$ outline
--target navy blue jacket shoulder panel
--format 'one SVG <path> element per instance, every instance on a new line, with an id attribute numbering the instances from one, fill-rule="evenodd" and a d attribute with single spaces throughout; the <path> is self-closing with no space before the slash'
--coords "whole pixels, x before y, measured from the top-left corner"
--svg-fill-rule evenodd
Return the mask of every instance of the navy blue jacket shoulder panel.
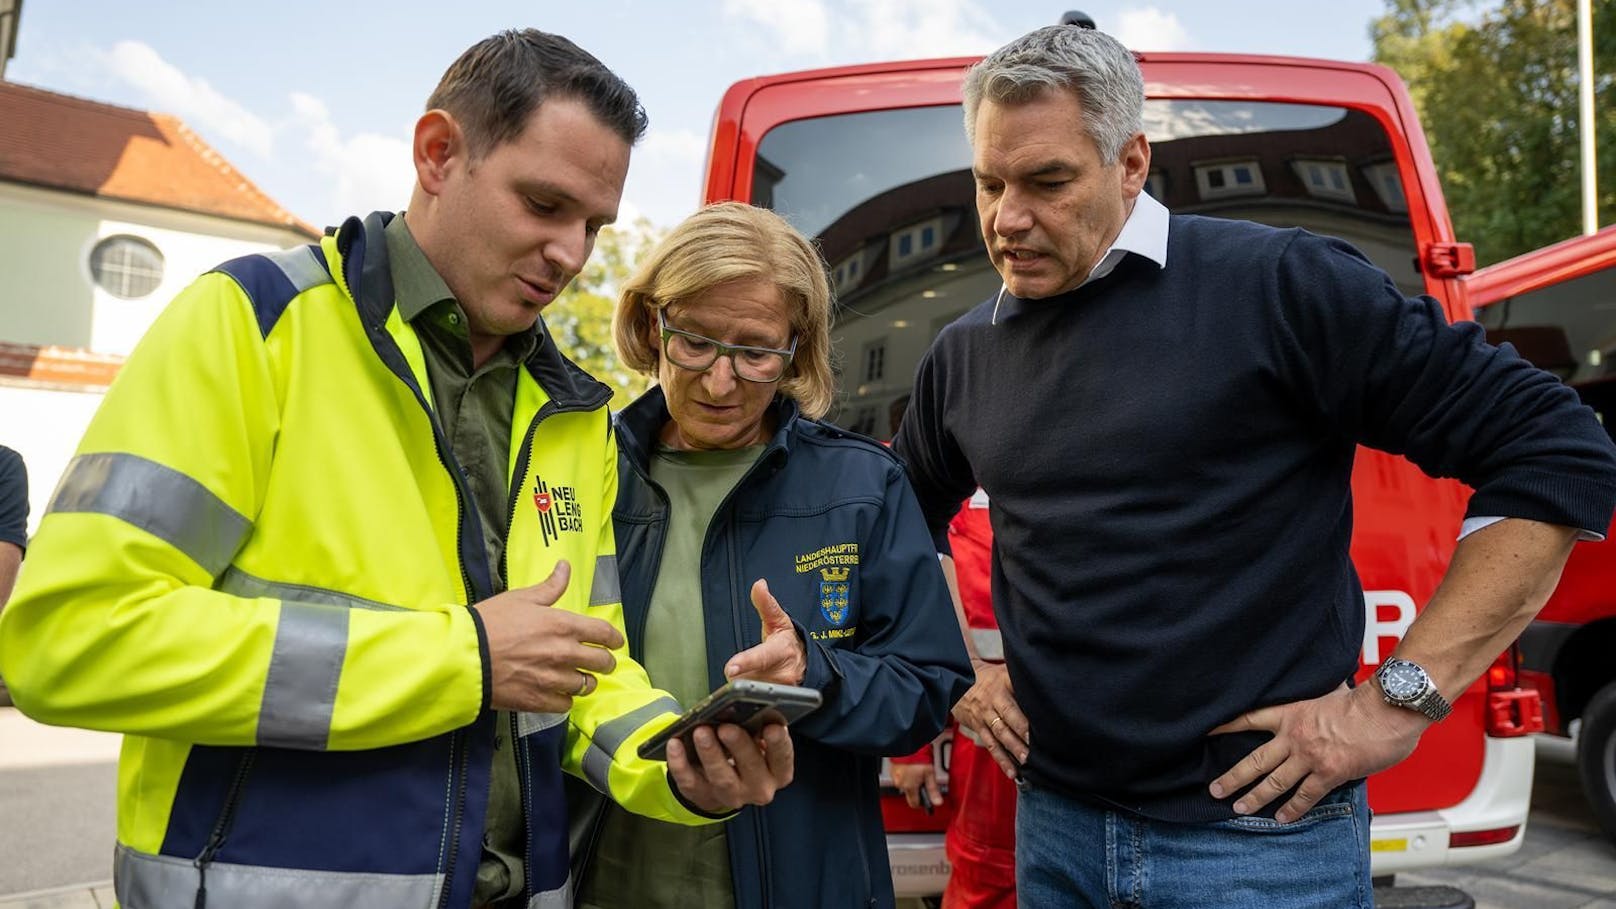
<path id="1" fill-rule="evenodd" d="M 250 300 L 262 336 L 267 338 L 294 297 L 312 287 L 334 282 L 327 268 L 323 252 L 317 243 L 304 246 L 241 257 L 222 263 L 213 270 L 233 278 Z"/>

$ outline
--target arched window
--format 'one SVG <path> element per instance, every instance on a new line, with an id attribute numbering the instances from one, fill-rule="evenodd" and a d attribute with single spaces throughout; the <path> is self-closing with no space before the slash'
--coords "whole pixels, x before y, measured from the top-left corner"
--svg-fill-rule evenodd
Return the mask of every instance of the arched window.
<path id="1" fill-rule="evenodd" d="M 119 298 L 136 299 L 150 295 L 163 280 L 164 257 L 155 246 L 148 241 L 131 235 L 115 235 L 100 240 L 90 252 L 90 268 L 95 284 Z"/>

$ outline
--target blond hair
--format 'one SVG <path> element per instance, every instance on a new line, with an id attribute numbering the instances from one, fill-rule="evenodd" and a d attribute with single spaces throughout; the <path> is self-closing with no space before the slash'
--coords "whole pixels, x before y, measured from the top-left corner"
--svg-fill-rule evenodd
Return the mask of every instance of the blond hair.
<path id="1" fill-rule="evenodd" d="M 618 353 L 625 366 L 654 376 L 660 359 L 660 344 L 654 343 L 657 312 L 674 303 L 687 303 L 714 287 L 736 280 L 761 279 L 775 284 L 791 307 L 791 327 L 797 342 L 795 355 L 778 390 L 795 401 L 805 416 L 818 419 L 832 404 L 834 380 L 830 364 L 830 292 L 824 260 L 813 244 L 780 216 L 771 211 L 736 202 L 722 202 L 702 208 L 673 229 L 643 261 L 623 289 L 614 315 L 614 337 Z"/>

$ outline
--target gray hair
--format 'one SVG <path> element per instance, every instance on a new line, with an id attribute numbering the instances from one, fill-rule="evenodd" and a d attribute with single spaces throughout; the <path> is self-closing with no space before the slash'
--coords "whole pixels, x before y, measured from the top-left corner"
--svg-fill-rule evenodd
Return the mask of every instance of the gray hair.
<path id="1" fill-rule="evenodd" d="M 969 70 L 964 81 L 964 122 L 967 138 L 973 142 L 977 110 L 983 99 L 1012 104 L 1033 100 L 1049 90 L 1073 91 L 1081 105 L 1085 131 L 1094 140 L 1105 164 L 1115 164 L 1129 138 L 1142 131 L 1143 79 L 1135 56 L 1116 39 L 1098 30 L 1070 25 L 1057 25 L 1038 29 L 998 49 Z"/>

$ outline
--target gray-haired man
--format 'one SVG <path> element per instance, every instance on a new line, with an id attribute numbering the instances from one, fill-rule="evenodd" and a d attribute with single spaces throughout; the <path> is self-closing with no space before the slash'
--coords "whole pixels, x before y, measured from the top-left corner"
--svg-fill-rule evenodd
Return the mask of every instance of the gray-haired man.
<path id="1" fill-rule="evenodd" d="M 967 75 L 965 108 L 983 237 L 1005 290 L 944 330 L 921 364 L 908 416 L 896 441 L 935 533 L 979 483 L 994 501 L 994 590 L 1009 670 L 985 665 L 955 713 L 1027 787 L 1018 806 L 1018 897 L 1030 905 L 1371 906 L 1363 778 L 1404 758 L 1450 698 L 1467 688 L 1544 602 L 1578 533 L 1598 535 L 1616 504 L 1616 457 L 1604 432 L 1560 381 L 1484 341 L 1476 325 L 1449 326 L 1435 300 L 1403 298 L 1389 279 L 1346 244 L 1304 232 L 1169 213 L 1143 192 L 1151 151 L 1140 125 L 1144 82 L 1133 54 L 1101 32 L 1061 25 L 1036 31 L 996 51 Z M 1388 682 L 1352 687 L 1365 615 L 1350 558 L 1352 457 L 1358 443 L 1403 453 L 1428 472 L 1457 477 L 1474 487 L 1466 530 L 1444 582 L 1397 649 Z"/>

